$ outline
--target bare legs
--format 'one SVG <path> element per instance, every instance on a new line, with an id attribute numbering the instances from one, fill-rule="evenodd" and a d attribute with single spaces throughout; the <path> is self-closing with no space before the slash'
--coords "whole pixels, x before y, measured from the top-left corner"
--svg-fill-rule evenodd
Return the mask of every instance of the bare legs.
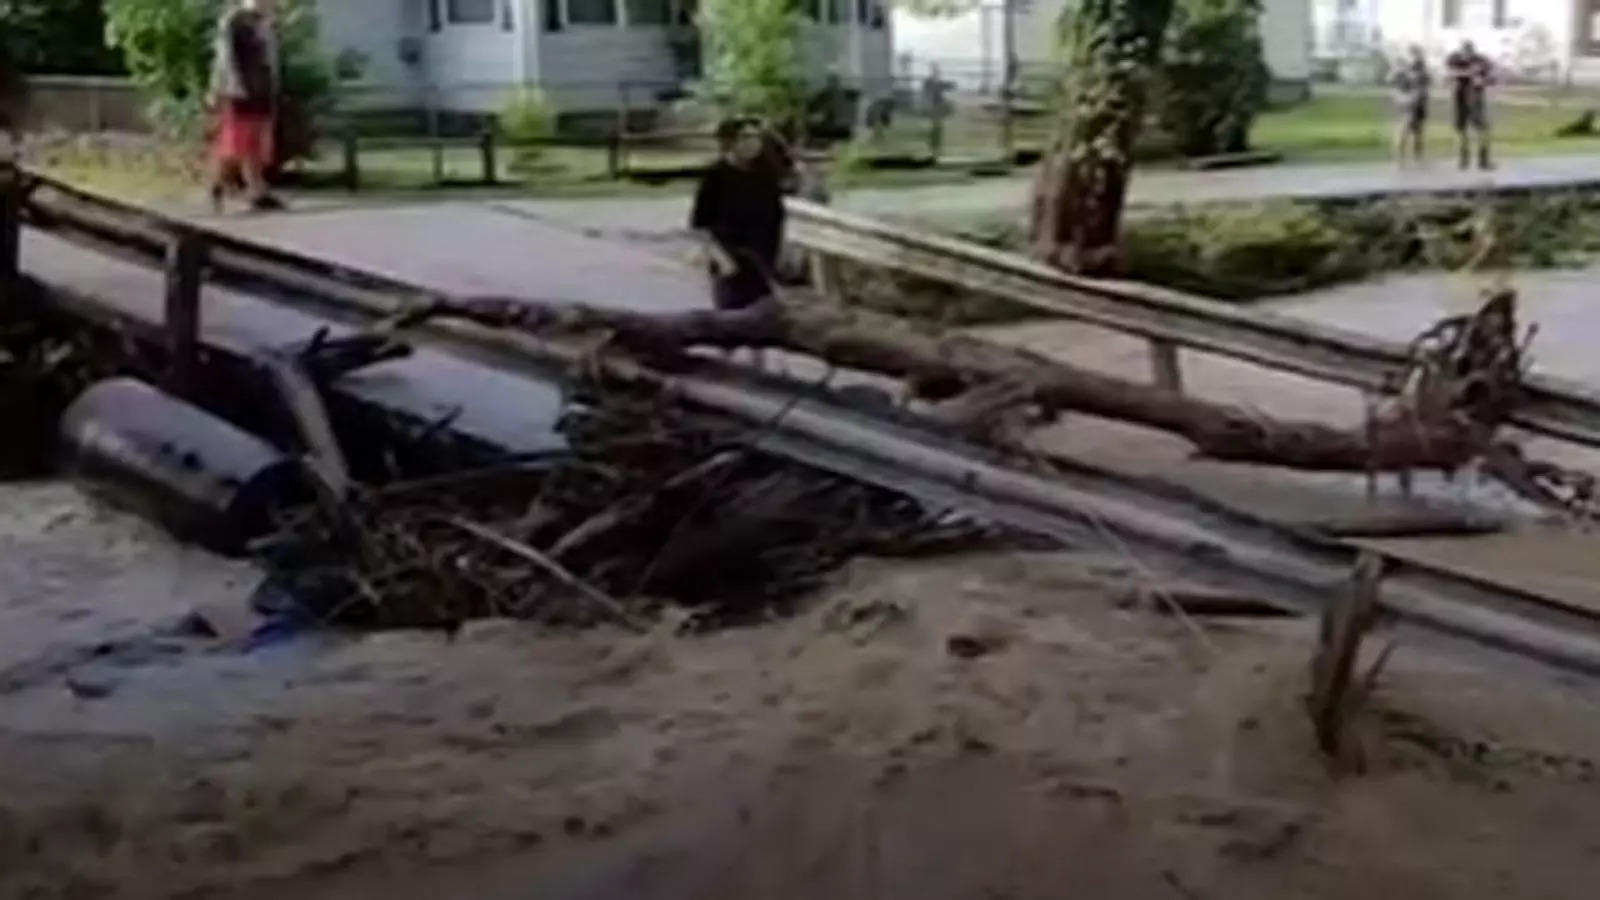
<path id="1" fill-rule="evenodd" d="M 1425 147 L 1425 122 L 1403 121 L 1397 128 L 1394 140 L 1394 154 L 1398 165 L 1404 167 L 1409 163 L 1420 166 L 1424 163 Z"/>

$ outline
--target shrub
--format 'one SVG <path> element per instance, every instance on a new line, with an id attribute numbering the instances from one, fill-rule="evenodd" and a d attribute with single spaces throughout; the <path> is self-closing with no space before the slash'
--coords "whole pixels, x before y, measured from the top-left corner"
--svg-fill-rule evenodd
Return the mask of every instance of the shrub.
<path id="1" fill-rule="evenodd" d="M 802 19 L 799 6 L 791 0 L 707 0 L 700 13 L 699 25 L 707 44 L 705 81 L 699 88 L 700 95 L 724 114 L 750 114 L 765 117 L 783 130 L 796 121 L 804 108 L 806 87 L 801 40 Z"/>
<path id="2" fill-rule="evenodd" d="M 543 92 L 536 88 L 523 86 L 510 94 L 497 114 L 498 133 L 515 149 L 511 165 L 512 171 L 527 171 L 542 154 L 541 143 L 555 133 L 555 112 Z"/>
<path id="3" fill-rule="evenodd" d="M 100 0 L 0 0 L 0 45 L 6 45 L 16 65 L 23 71 L 32 73 L 113 74 L 120 72 L 121 60 L 104 42 L 105 20 Z"/>
<path id="4" fill-rule="evenodd" d="M 1154 98 L 1156 115 L 1162 129 L 1170 135 L 1183 155 L 1199 156 L 1248 150 L 1249 131 L 1257 114 L 1265 105 L 1270 76 L 1265 64 L 1259 28 L 1260 0 L 1179 0 L 1166 35 Z"/>

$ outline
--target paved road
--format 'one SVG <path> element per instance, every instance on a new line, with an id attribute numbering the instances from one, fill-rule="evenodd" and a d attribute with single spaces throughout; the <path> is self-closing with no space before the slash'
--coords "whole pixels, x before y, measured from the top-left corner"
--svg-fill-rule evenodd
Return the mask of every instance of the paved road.
<path id="1" fill-rule="evenodd" d="M 428 422 L 452 416 L 453 427 L 482 440 L 526 452 L 554 446 L 552 431 L 560 409 L 559 391 L 552 386 L 425 348 L 408 359 L 380 364 L 341 379 L 341 385 L 356 395 Z M 63 285 L 116 303 L 122 311 L 153 323 L 162 320 L 163 282 L 160 272 L 87 250 L 48 235 L 25 230 L 21 250 L 24 270 L 49 283 Z M 296 311 L 266 303 L 215 285 L 207 285 L 202 296 L 202 329 L 208 340 L 245 351 L 304 340 L 329 323 Z"/>
<path id="2" fill-rule="evenodd" d="M 530 216 L 509 204 L 455 201 L 407 206 L 344 208 L 270 216 L 238 216 L 208 220 L 208 224 L 249 239 L 326 257 L 457 294 L 496 294 L 664 311 L 703 307 L 710 292 L 704 274 L 667 254 L 638 253 L 631 247 L 583 236 L 569 227 Z"/>

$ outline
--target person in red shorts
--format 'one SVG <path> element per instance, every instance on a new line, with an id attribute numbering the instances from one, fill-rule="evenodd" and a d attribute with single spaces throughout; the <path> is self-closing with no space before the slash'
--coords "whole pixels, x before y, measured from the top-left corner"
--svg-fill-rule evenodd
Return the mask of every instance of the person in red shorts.
<path id="1" fill-rule="evenodd" d="M 217 116 L 210 187 L 213 203 L 220 212 L 226 188 L 235 172 L 243 182 L 250 208 L 258 210 L 280 209 L 282 205 L 268 190 L 265 174 L 273 159 L 279 68 L 278 44 L 274 26 L 275 0 L 244 0 L 224 13 L 217 30 L 210 94 L 211 105 Z"/>

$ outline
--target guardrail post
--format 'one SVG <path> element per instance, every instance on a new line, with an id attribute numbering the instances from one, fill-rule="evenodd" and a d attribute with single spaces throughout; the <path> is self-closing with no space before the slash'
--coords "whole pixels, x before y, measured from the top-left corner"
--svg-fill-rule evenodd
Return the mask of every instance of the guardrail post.
<path id="1" fill-rule="evenodd" d="M 491 186 L 497 184 L 497 168 L 495 134 L 493 127 L 489 127 L 484 129 L 480 137 L 480 151 L 482 159 L 484 184 Z"/>
<path id="2" fill-rule="evenodd" d="M 1157 386 L 1179 393 L 1183 391 L 1181 368 L 1178 346 L 1170 341 L 1155 339 L 1150 339 L 1149 346 L 1154 382 Z"/>
<path id="3" fill-rule="evenodd" d="M 347 123 L 343 139 L 343 178 L 346 189 L 352 192 L 358 191 L 360 186 L 360 178 L 358 133 L 353 123 Z"/>
<path id="4" fill-rule="evenodd" d="M 930 156 L 934 163 L 938 162 L 942 155 L 944 132 L 944 116 L 941 110 L 936 108 L 932 114 L 929 138 Z"/>
<path id="5" fill-rule="evenodd" d="M 21 181 L 19 168 L 9 162 L 0 162 L 0 305 L 10 305 L 16 297 L 20 280 Z"/>
<path id="6" fill-rule="evenodd" d="M 187 229 L 179 229 L 171 234 L 167 248 L 165 267 L 165 327 L 169 354 L 168 365 L 168 384 L 179 391 L 191 386 L 197 359 L 199 340 L 202 271 L 208 255 L 208 244 L 200 235 Z"/>
<path id="7" fill-rule="evenodd" d="M 837 259 L 824 254 L 813 252 L 810 255 L 810 275 L 813 288 L 820 297 L 831 303 L 838 303 L 843 298 L 840 291 L 839 264 Z"/>
<path id="8" fill-rule="evenodd" d="M 614 130 L 609 139 L 608 146 L 608 172 L 611 180 L 617 180 L 621 177 L 623 136 L 621 130 Z"/>

